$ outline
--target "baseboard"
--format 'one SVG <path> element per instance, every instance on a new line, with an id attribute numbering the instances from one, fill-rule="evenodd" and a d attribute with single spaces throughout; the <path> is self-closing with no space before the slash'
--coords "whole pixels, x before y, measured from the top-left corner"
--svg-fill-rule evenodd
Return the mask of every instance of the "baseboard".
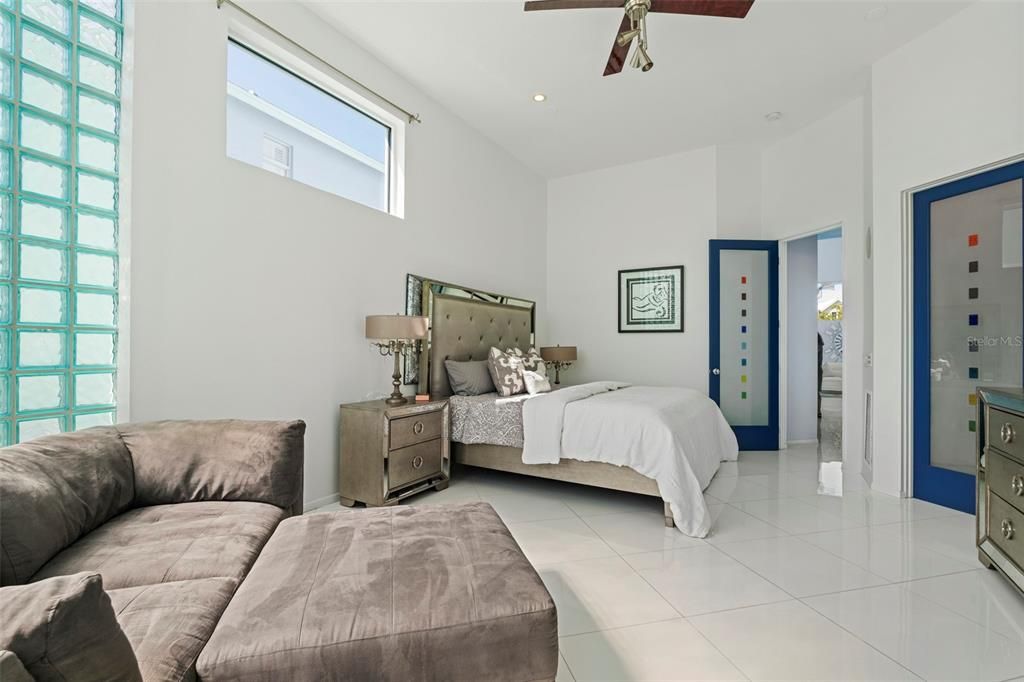
<path id="1" fill-rule="evenodd" d="M 796 445 L 813 444 L 818 443 L 818 439 L 811 439 L 807 440 L 792 440 L 788 441 L 788 445 Z"/>
<path id="2" fill-rule="evenodd" d="M 313 500 L 304 503 L 303 512 L 305 513 L 340 501 L 340 493 L 333 493 L 333 494 Z"/>

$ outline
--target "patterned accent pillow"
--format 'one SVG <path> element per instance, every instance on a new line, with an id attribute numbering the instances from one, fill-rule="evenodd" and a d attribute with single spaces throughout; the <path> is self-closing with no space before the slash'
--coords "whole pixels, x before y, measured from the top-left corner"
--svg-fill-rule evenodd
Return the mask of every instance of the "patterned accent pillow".
<path id="1" fill-rule="evenodd" d="M 504 352 L 497 348 L 492 347 L 489 352 L 487 363 L 489 372 L 497 392 L 503 398 L 525 392 L 525 384 L 522 373 L 523 367 L 522 359 L 512 354 Z"/>
<path id="2" fill-rule="evenodd" d="M 547 374 L 546 365 L 536 348 L 530 347 L 528 351 L 524 353 L 520 348 L 511 348 L 506 351 L 518 358 L 522 361 L 523 370 L 534 372 L 546 378 Z"/>

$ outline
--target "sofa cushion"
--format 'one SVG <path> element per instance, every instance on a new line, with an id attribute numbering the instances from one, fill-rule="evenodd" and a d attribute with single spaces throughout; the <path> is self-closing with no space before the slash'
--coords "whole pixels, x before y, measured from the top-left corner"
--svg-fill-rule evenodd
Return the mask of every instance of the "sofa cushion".
<path id="1" fill-rule="evenodd" d="M 358 510 L 307 515 L 282 521 L 229 605 L 196 666 L 203 681 L 287 679 L 296 682 L 330 679 L 363 680 L 435 680 L 477 682 L 481 680 L 554 680 L 557 664 L 557 624 L 554 604 L 543 583 L 493 509 L 485 503 Z"/>
<path id="2" fill-rule="evenodd" d="M 207 578 L 112 590 L 108 593 L 118 620 L 134 650 L 144 679 L 165 682 L 195 679 L 195 662 L 199 653 L 208 640 L 220 616 L 238 585 L 234 578 Z"/>
<path id="3" fill-rule="evenodd" d="M 58 552 L 130 506 L 134 493 L 132 460 L 116 430 L 110 427 L 99 427 L 75 433 L 48 436 L 0 450 L 0 585 L 23 584 Z"/>
<path id="4" fill-rule="evenodd" d="M 135 475 L 135 506 L 204 501 L 242 501 L 265 502 L 301 514 L 303 458 L 305 423 L 301 421 L 266 421 L 215 420 L 211 421 L 162 421 L 117 426 L 132 458 Z"/>
<path id="5" fill-rule="evenodd" d="M 80 573 L 26 585 L 0 588 L 0 648 L 14 653 L 28 673 L 38 682 L 77 680 L 102 680 L 112 682 L 141 682 L 139 666 L 128 640 L 118 623 L 100 576 L 96 574 Z"/>
<path id="6" fill-rule="evenodd" d="M 38 579 L 88 570 L 102 573 L 107 590 L 207 577 L 242 579 L 286 512 L 276 506 L 252 502 L 196 502 L 191 503 L 145 507 L 130 510 L 112 519 L 62 551 L 42 568 L 33 579 Z"/>

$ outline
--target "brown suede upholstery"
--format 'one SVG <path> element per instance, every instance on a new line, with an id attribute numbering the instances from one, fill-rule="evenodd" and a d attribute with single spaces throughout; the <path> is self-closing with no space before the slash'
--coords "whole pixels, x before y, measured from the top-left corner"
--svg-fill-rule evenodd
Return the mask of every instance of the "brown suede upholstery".
<path id="1" fill-rule="evenodd" d="M 116 618 L 100 575 L 80 573 L 31 584 L 0 588 L 0 648 L 14 653 L 28 673 L 39 682 L 66 682 L 70 680 L 102 680 L 106 682 L 140 682 L 142 678 L 135 655 Z"/>
<path id="2" fill-rule="evenodd" d="M 0 681 L 5 682 L 35 682 L 32 676 L 28 672 L 16 654 L 10 651 L 4 650 L 0 650 Z"/>
<path id="3" fill-rule="evenodd" d="M 302 514 L 303 441 L 306 424 L 302 421 L 272 422 L 220 420 L 216 421 L 167 421 L 117 426 L 132 457 L 135 475 L 135 506 L 203 501 L 248 501 L 272 504 L 296 514 Z"/>
<path id="4" fill-rule="evenodd" d="M 109 594 L 119 622 L 134 650 L 145 681 L 163 681 L 195 680 L 195 660 L 206 643 L 237 586 L 237 581 L 229 578 L 210 578 L 112 590 Z"/>
<path id="5" fill-rule="evenodd" d="M 131 456 L 113 427 L 89 429 L 88 433 L 52 435 L 0 450 L 0 585 L 24 584 L 55 554 L 98 526 L 129 507 L 135 497 Z"/>
<path id="6" fill-rule="evenodd" d="M 492 508 L 484 502 L 454 506 L 385 508 L 310 515 L 282 522 L 230 603 L 196 665 L 202 680 L 286 680 L 297 682 L 327 680 L 441 680 L 453 682 L 554 680 L 557 667 L 557 627 L 554 603 L 540 579 Z"/>
<path id="7" fill-rule="evenodd" d="M 84 537 L 57 555 L 37 573 L 34 579 L 85 571 L 101 572 L 107 590 L 200 578 L 219 577 L 241 580 L 278 524 L 286 515 L 285 511 L 271 505 L 254 502 L 196 502 L 137 508 L 121 514 Z"/>
<path id="8" fill-rule="evenodd" d="M 210 422 L 170 421 L 95 428 L 75 433 L 51 436 L 0 450 L 0 583 L 10 585 L 34 581 L 25 590 L 37 590 L 62 576 L 84 570 L 100 573 L 117 607 L 117 621 L 108 600 L 105 607 L 115 627 L 119 619 L 126 633 L 118 632 L 129 652 L 135 647 L 146 680 L 194 679 L 196 659 L 238 584 L 281 519 L 302 509 L 303 422 L 214 421 Z M 20 649 L 0 645 L 14 652 L 31 674 L 39 676 Z M 115 677 L 70 675 L 70 679 L 119 680 Z M 96 618 L 78 613 L 78 624 L 92 625 Z"/>

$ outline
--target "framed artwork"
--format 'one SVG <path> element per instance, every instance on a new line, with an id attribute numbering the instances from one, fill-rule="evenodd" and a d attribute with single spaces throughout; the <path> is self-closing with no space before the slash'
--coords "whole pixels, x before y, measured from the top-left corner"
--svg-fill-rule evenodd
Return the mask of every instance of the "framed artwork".
<path id="1" fill-rule="evenodd" d="M 642 332 L 683 332 L 683 320 L 684 266 L 669 266 L 665 267 L 622 270 L 618 271 L 618 329 L 619 333 Z"/>

